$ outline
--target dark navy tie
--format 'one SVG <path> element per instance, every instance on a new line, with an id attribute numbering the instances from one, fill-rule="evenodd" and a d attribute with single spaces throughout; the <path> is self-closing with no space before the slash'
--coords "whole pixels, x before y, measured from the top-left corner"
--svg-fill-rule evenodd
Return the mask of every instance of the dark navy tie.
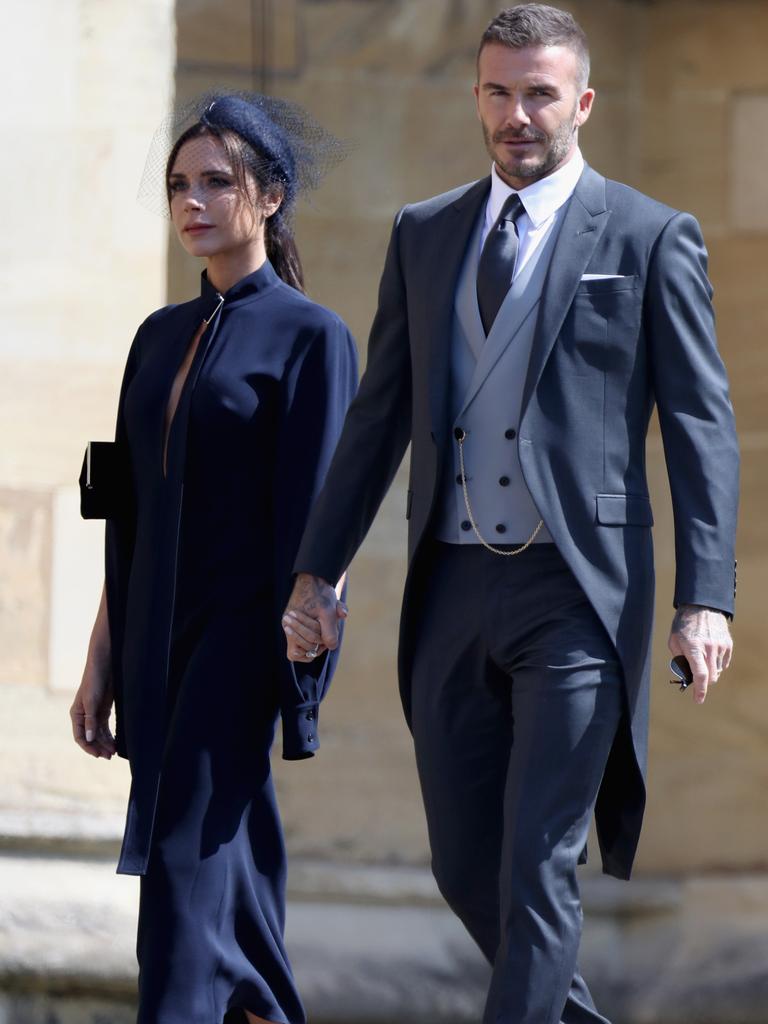
<path id="1" fill-rule="evenodd" d="M 477 297 L 482 322 L 487 337 L 512 281 L 519 244 L 516 221 L 524 211 L 524 207 L 517 193 L 512 193 L 505 202 L 498 218 L 490 230 L 483 246 L 478 266 L 477 283 Z"/>

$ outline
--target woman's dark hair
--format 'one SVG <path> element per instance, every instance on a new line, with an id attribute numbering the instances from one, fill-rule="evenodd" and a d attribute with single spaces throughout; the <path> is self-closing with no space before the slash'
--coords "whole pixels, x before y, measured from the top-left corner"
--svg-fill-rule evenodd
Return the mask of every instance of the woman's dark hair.
<path id="1" fill-rule="evenodd" d="M 212 123 L 205 118 L 186 129 L 176 141 L 169 154 L 165 171 L 166 194 L 170 205 L 171 192 L 169 179 L 181 148 L 190 140 L 208 135 L 220 141 L 231 164 L 236 182 L 245 202 L 251 202 L 253 183 L 263 195 L 279 192 L 281 199 L 280 208 L 265 221 L 265 243 L 267 256 L 279 277 L 286 283 L 302 293 L 305 292 L 303 270 L 290 222 L 289 208 L 294 198 L 287 171 L 282 170 L 267 148 L 260 149 L 251 141 L 244 138 L 232 128 Z"/>
<path id="2" fill-rule="evenodd" d="M 576 55 L 578 70 L 577 88 L 586 89 L 589 80 L 590 60 L 587 37 L 582 28 L 570 13 L 548 5 L 537 3 L 526 3 L 502 10 L 490 23 L 483 34 L 478 51 L 478 60 L 485 45 L 494 43 L 517 49 L 539 46 L 563 46 L 571 50 Z"/>

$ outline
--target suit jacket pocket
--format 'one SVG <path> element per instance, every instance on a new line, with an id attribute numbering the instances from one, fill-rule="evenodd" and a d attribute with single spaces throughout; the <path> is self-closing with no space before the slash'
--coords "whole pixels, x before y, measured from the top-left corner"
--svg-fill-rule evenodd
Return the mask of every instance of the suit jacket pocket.
<path id="1" fill-rule="evenodd" d="M 413 490 L 409 489 L 407 492 L 406 501 L 406 520 L 410 519 L 412 507 L 413 495 Z"/>
<path id="2" fill-rule="evenodd" d="M 649 527 L 653 525 L 653 517 L 650 499 L 643 495 L 617 494 L 597 494 L 596 499 L 596 516 L 598 524 L 610 526 L 642 526 Z"/>
<path id="3" fill-rule="evenodd" d="M 596 295 L 604 295 L 619 292 L 635 290 L 637 279 L 636 275 L 629 275 L 621 277 L 611 277 L 599 279 L 585 280 L 581 280 L 577 289 L 576 296 L 585 294 Z"/>

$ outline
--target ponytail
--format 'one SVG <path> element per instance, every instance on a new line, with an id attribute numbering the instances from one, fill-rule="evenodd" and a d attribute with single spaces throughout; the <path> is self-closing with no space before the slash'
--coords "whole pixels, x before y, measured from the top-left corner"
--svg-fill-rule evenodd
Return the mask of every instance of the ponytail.
<path id="1" fill-rule="evenodd" d="M 267 255 L 275 271 L 283 281 L 303 294 L 305 294 L 303 269 L 293 234 L 288 222 L 279 211 L 267 220 L 265 232 L 265 243 Z"/>

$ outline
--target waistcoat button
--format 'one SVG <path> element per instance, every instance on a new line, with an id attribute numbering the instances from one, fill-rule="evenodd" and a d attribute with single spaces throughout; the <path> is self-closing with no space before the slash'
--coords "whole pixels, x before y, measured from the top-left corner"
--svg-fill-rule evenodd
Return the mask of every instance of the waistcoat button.
<path id="1" fill-rule="evenodd" d="M 505 533 L 507 528 L 506 527 L 503 523 L 499 523 L 501 524 L 497 524 L 495 528 L 497 532 L 501 534 Z"/>
<path id="2" fill-rule="evenodd" d="M 510 478 L 505 475 L 499 478 L 499 482 L 500 486 L 505 487 L 510 484 Z"/>
<path id="3" fill-rule="evenodd" d="M 508 428 L 504 435 L 506 439 L 511 440 L 516 437 L 516 430 L 512 428 Z"/>
<path id="4" fill-rule="evenodd" d="M 459 426 L 454 429 L 454 436 L 457 441 L 463 441 L 466 435 L 464 429 Z"/>
<path id="5" fill-rule="evenodd" d="M 456 477 L 456 482 L 459 486 L 463 483 L 463 479 L 460 473 Z"/>
<path id="6" fill-rule="evenodd" d="M 472 529 L 471 524 L 468 520 L 464 520 L 461 524 L 461 529 L 466 532 Z"/>

